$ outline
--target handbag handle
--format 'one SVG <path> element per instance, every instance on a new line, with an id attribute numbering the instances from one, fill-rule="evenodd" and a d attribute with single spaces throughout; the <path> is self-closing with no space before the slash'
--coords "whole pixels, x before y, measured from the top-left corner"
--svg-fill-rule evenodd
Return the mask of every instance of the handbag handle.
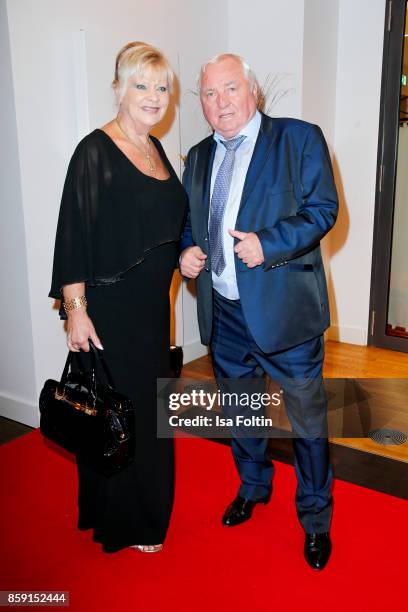
<path id="1" fill-rule="evenodd" d="M 115 387 L 111 373 L 102 355 L 102 351 L 96 348 L 94 344 L 89 338 L 91 358 L 91 367 L 90 376 L 91 384 L 90 395 L 96 400 L 97 370 L 97 363 L 99 363 L 106 379 L 106 385 L 113 391 Z M 85 372 L 80 354 L 72 351 L 69 351 L 61 378 L 59 385 L 61 390 L 65 387 L 70 369 L 74 358 L 78 360 L 81 371 Z"/>
<path id="2" fill-rule="evenodd" d="M 92 365 L 95 372 L 96 372 L 96 362 L 99 362 L 105 375 L 106 379 L 107 386 L 111 388 L 111 390 L 115 390 L 115 385 L 111 373 L 105 360 L 103 356 L 103 350 L 98 349 L 94 344 L 90 338 L 89 342 L 93 356 L 93 361 Z"/>

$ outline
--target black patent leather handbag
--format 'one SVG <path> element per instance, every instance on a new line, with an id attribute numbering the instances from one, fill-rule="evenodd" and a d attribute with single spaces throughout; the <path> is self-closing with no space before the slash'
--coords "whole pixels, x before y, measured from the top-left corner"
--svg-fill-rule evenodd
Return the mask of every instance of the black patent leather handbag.
<path id="1" fill-rule="evenodd" d="M 135 431 L 134 406 L 130 399 L 116 390 L 110 373 L 100 351 L 90 342 L 91 371 L 84 369 L 80 353 L 69 352 L 60 382 L 47 379 L 40 395 L 39 405 L 40 411 L 40 429 L 43 435 L 70 452 L 75 453 L 79 461 L 91 466 L 97 471 L 107 476 L 114 474 L 130 464 L 134 458 Z M 77 366 L 74 370 L 73 363 Z"/>

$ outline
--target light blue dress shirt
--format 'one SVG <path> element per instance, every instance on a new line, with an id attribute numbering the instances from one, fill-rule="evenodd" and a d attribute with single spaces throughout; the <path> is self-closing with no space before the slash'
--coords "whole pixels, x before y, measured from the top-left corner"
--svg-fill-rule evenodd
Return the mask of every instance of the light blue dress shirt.
<path id="1" fill-rule="evenodd" d="M 212 276 L 213 287 L 216 291 L 228 299 L 237 301 L 239 297 L 236 276 L 234 256 L 234 239 L 228 232 L 229 228 L 234 230 L 238 213 L 245 180 L 261 124 L 261 115 L 257 110 L 253 117 L 243 129 L 236 136 L 243 135 L 247 136 L 235 153 L 235 162 L 232 177 L 228 200 L 226 204 L 223 220 L 223 243 L 226 266 L 219 278 L 213 271 Z M 226 148 L 219 142 L 226 139 L 219 134 L 215 132 L 213 137 L 217 144 L 212 170 L 211 181 L 211 198 L 212 196 L 216 175 L 225 155 Z"/>

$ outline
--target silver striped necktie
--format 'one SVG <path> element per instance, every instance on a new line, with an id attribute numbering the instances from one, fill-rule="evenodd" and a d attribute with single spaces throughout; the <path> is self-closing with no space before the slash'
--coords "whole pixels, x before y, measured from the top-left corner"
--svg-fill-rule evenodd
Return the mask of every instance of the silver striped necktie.
<path id="1" fill-rule="evenodd" d="M 226 148 L 225 156 L 220 166 L 215 180 L 211 202 L 209 224 L 209 238 L 211 258 L 211 267 L 217 276 L 221 275 L 226 266 L 223 245 L 223 220 L 225 209 L 229 194 L 235 159 L 235 152 L 247 136 L 240 136 L 226 141 L 220 141 Z"/>

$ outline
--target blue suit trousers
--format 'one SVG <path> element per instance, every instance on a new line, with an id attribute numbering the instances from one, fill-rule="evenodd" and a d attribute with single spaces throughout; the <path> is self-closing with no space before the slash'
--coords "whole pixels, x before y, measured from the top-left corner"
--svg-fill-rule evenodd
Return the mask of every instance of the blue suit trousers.
<path id="1" fill-rule="evenodd" d="M 329 457 L 327 433 L 327 405 L 322 376 L 324 349 L 323 335 L 317 337 L 285 350 L 273 353 L 264 353 L 255 342 L 246 324 L 240 300 L 229 300 L 214 291 L 213 329 L 211 347 L 215 378 L 241 379 L 246 378 L 263 378 L 266 374 L 279 384 L 284 393 L 286 411 L 292 426 L 295 468 L 297 479 L 297 487 L 295 501 L 299 520 L 306 533 L 321 533 L 329 531 L 332 511 L 332 473 Z M 232 439 L 231 446 L 234 459 L 241 481 L 238 495 L 255 501 L 271 494 L 274 466 L 267 453 L 269 440 L 265 438 L 238 437 Z"/>

